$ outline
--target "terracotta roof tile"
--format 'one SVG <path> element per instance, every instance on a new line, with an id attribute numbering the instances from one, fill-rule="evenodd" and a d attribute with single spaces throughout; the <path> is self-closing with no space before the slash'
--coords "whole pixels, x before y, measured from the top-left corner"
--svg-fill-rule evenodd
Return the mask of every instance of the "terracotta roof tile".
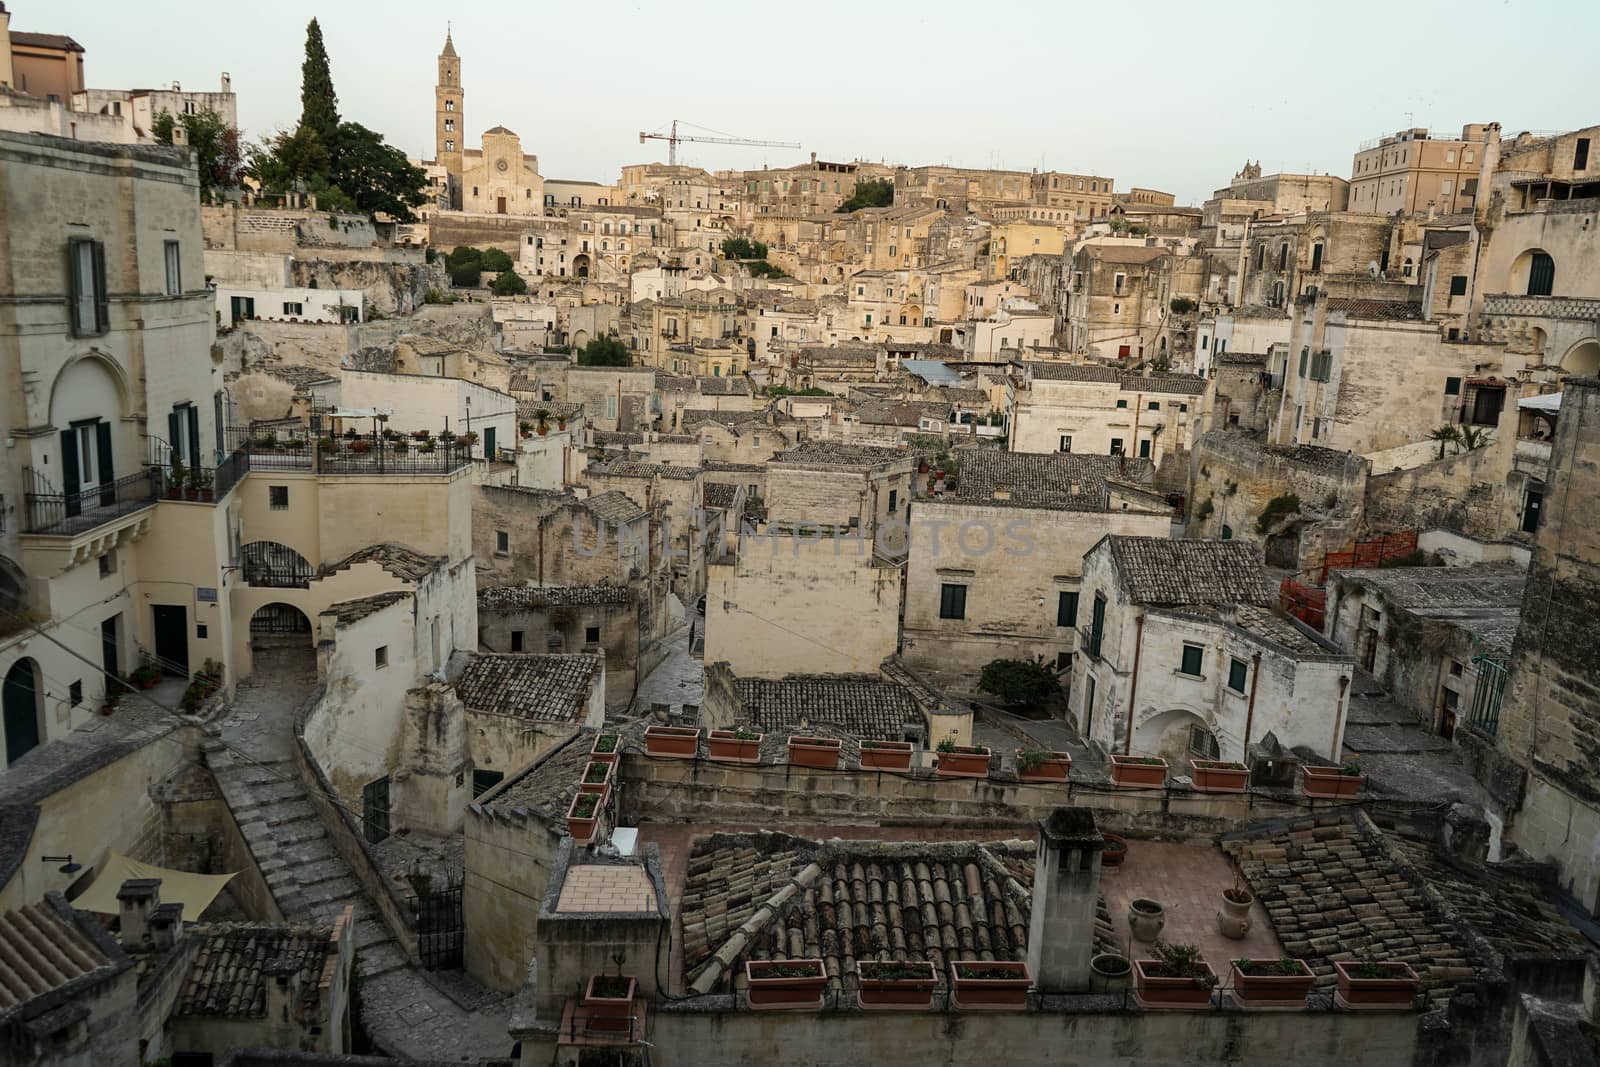
<path id="1" fill-rule="evenodd" d="M 1134 602 L 1155 605 L 1251 604 L 1268 606 L 1278 599 L 1264 572 L 1255 547 L 1242 541 L 1177 540 L 1111 535 L 1107 539 L 1125 589 Z"/>
<path id="2" fill-rule="evenodd" d="M 300 975 L 298 1010 L 317 1010 L 321 977 L 330 953 L 334 950 L 331 928 L 296 927 L 279 924 L 226 924 L 196 929 L 191 934 L 199 943 L 175 1010 L 178 1015 L 263 1018 L 267 1010 L 267 985 L 282 976 Z"/>
<path id="3" fill-rule="evenodd" d="M 563 654 L 479 653 L 473 657 L 455 684 L 458 695 L 469 710 L 542 721 L 575 722 L 582 719 L 586 703 L 602 669 L 603 657 L 589 654 Z"/>
<path id="4" fill-rule="evenodd" d="M 922 716 L 915 701 L 903 687 L 872 676 L 826 675 L 791 675 L 780 679 L 738 678 L 734 684 L 746 718 L 761 730 L 786 733 L 805 725 L 832 725 L 859 738 L 900 741 L 903 737 L 903 726 L 908 723 L 921 724 Z"/>

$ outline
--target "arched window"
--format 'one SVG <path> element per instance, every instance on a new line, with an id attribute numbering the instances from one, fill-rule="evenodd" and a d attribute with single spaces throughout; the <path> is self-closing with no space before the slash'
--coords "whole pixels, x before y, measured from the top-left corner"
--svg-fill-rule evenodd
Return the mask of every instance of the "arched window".
<path id="1" fill-rule="evenodd" d="M 1280 245 L 1277 270 L 1281 271 L 1285 270 L 1287 266 L 1287 257 L 1288 247 L 1286 243 Z"/>
<path id="2" fill-rule="evenodd" d="M 1403 260 L 1403 276 L 1408 278 L 1412 276 L 1414 265 L 1413 259 L 1408 257 Z"/>
<path id="3" fill-rule="evenodd" d="M 1258 246 L 1255 267 L 1259 270 L 1264 267 L 1265 245 Z"/>
<path id="4" fill-rule="evenodd" d="M 1528 296 L 1552 296 L 1555 269 L 1552 257 L 1541 251 L 1531 253 L 1527 292 Z"/>

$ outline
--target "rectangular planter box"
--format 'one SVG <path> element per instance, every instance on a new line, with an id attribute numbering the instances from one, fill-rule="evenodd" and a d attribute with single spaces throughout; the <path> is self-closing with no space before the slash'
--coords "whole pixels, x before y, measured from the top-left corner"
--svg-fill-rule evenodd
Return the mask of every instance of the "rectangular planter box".
<path id="1" fill-rule="evenodd" d="M 1409 1010 L 1413 1008 L 1419 980 L 1410 966 L 1402 962 L 1384 963 L 1378 964 L 1390 971 L 1392 976 L 1383 978 L 1360 978 L 1355 973 L 1362 965 L 1335 961 L 1337 975 L 1336 1000 L 1340 1006 L 1355 1010 Z"/>
<path id="2" fill-rule="evenodd" d="M 615 769 L 615 763 L 597 760 L 592 760 L 585 765 L 585 770 L 580 776 L 578 787 L 578 793 L 603 793 L 609 788 Z M 604 778 L 598 782 L 588 781 L 593 776 L 592 768 L 604 768 Z"/>
<path id="3" fill-rule="evenodd" d="M 1065 752 L 1049 752 L 1048 758 L 1027 770 L 1022 769 L 1023 750 L 1018 750 L 1017 775 L 1021 782 L 1063 782 L 1068 779 L 1072 760 L 1070 754 Z"/>
<path id="4" fill-rule="evenodd" d="M 926 1010 L 931 1008 L 932 994 L 939 983 L 932 964 L 924 960 L 886 963 L 866 962 L 858 964 L 858 995 L 862 1008 L 868 1010 Z M 920 977 L 876 977 L 874 970 L 891 973 L 917 972 Z"/>
<path id="5" fill-rule="evenodd" d="M 1139 762 L 1146 757 L 1134 757 L 1114 754 L 1111 758 L 1111 777 L 1113 784 L 1125 787 L 1152 787 L 1159 788 L 1165 785 L 1168 767 L 1165 760 L 1157 758 L 1157 762 L 1151 763 Z"/>
<path id="6" fill-rule="evenodd" d="M 1247 791 L 1249 772 L 1244 766 L 1232 766 L 1225 762 L 1204 760 L 1191 760 L 1192 778 L 1195 788 L 1207 792 L 1220 792 L 1241 793 Z"/>
<path id="7" fill-rule="evenodd" d="M 860 749 L 860 765 L 862 770 L 909 771 L 913 749 L 912 743 L 906 742 L 880 742 L 873 742 L 871 747 L 863 743 Z"/>
<path id="8" fill-rule="evenodd" d="M 939 751 L 937 757 L 938 761 L 937 772 L 942 776 L 975 777 L 986 777 L 988 773 L 990 749 L 979 746 L 971 746 L 974 751 L 964 751 L 958 750 L 951 752 Z"/>
<path id="9" fill-rule="evenodd" d="M 841 747 L 841 740 L 834 738 L 828 738 L 797 736 L 790 736 L 788 740 L 788 758 L 792 765 L 824 769 L 835 769 L 838 765 Z"/>
<path id="10" fill-rule="evenodd" d="M 760 759 L 760 747 L 762 735 L 758 734 L 752 739 L 740 739 L 732 730 L 712 730 L 709 735 L 708 744 L 708 757 L 714 761 L 749 763 L 758 763 Z"/>
<path id="11" fill-rule="evenodd" d="M 671 758 L 696 758 L 700 731 L 694 728 L 663 726 L 650 726 L 645 730 L 646 751 L 649 756 Z"/>
<path id="12" fill-rule="evenodd" d="M 1164 965 L 1159 960 L 1135 960 L 1134 964 L 1136 997 L 1141 1007 L 1155 1008 L 1203 1009 L 1209 1007 L 1213 986 L 1198 984 L 1192 977 L 1162 977 L 1149 975 L 1148 969 L 1160 969 Z M 1206 971 L 1216 977 L 1209 964 L 1204 964 Z"/>
<path id="13" fill-rule="evenodd" d="M 958 1007 L 966 1008 L 1022 1010 L 1026 1008 L 1028 991 L 1032 983 L 1032 977 L 1026 962 L 977 960 L 973 961 L 956 961 L 951 964 L 952 983 Z M 962 971 L 969 968 L 986 972 L 1004 972 L 1008 977 L 962 977 Z"/>
<path id="14" fill-rule="evenodd" d="M 1302 787 L 1304 795 L 1311 798 L 1330 799 L 1355 798 L 1359 795 L 1365 775 L 1344 775 L 1341 769 L 1302 765 Z"/>
<path id="15" fill-rule="evenodd" d="M 827 979 L 825 964 L 819 959 L 777 961 L 745 961 L 749 1003 L 752 1008 L 820 1008 Z M 791 977 L 773 972 L 808 967 L 815 971 L 812 975 Z"/>
<path id="16" fill-rule="evenodd" d="M 590 752 L 590 759 L 594 761 L 615 762 L 620 758 L 621 740 L 620 735 L 602 733 L 597 736 Z M 602 739 L 610 738 L 613 744 L 611 751 L 601 751 L 600 746 Z"/>
<path id="17" fill-rule="evenodd" d="M 1231 965 L 1230 976 L 1234 999 L 1243 1007 L 1305 1007 L 1307 997 L 1315 983 L 1315 976 L 1303 961 L 1295 961 L 1301 972 L 1297 975 L 1285 975 L 1275 970 L 1279 960 L 1252 960 L 1248 962 L 1274 968 L 1270 974 L 1244 974 L 1236 962 Z"/>
<path id="18" fill-rule="evenodd" d="M 576 793 L 567 813 L 568 831 L 575 841 L 587 843 L 593 838 L 607 798 L 607 793 Z M 595 802 L 590 814 L 581 816 L 576 813 L 580 805 L 592 797 Z"/>
<path id="19" fill-rule="evenodd" d="M 595 992 L 595 983 L 601 976 L 591 976 L 583 998 L 583 1004 L 589 1015 L 588 1030 L 624 1033 L 630 1032 L 632 1027 L 633 1003 L 637 987 L 636 979 L 626 977 L 627 993 L 622 997 L 610 997 L 598 996 Z"/>

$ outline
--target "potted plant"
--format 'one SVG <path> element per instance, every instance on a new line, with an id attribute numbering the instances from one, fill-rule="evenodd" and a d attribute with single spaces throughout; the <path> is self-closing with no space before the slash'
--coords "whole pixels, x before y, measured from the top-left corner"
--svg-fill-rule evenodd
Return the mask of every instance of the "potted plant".
<path id="1" fill-rule="evenodd" d="M 353 425 L 345 430 L 344 437 L 348 440 L 355 440 L 358 436 L 358 431 Z"/>
<path id="2" fill-rule="evenodd" d="M 533 423 L 524 419 L 519 425 L 522 437 L 526 439 L 533 435 Z"/>
<path id="3" fill-rule="evenodd" d="M 335 453 L 338 449 L 336 439 L 330 436 L 319 439 L 319 447 L 321 452 L 328 453 Z"/>
<path id="4" fill-rule="evenodd" d="M 409 442 L 403 437 L 396 437 L 392 442 L 392 449 L 397 454 L 404 454 L 408 452 L 409 448 Z"/>
<path id="5" fill-rule="evenodd" d="M 359 439 L 352 442 L 349 447 L 350 451 L 357 454 L 365 454 L 370 452 L 372 447 L 371 442 L 365 439 Z"/>
<path id="6" fill-rule="evenodd" d="M 183 490 L 187 480 L 186 469 L 180 461 L 174 459 L 170 470 L 170 474 L 165 486 L 165 494 L 168 499 L 181 499 L 183 495 Z"/>
<path id="7" fill-rule="evenodd" d="M 1137 788 L 1152 787 L 1159 788 L 1164 786 L 1168 767 L 1166 760 L 1159 757 L 1112 754 L 1111 779 L 1116 786 Z"/>
<path id="8" fill-rule="evenodd" d="M 596 737 L 591 749 L 590 757 L 592 761 L 614 762 L 618 759 L 620 738 L 618 734 L 612 733 L 601 733 Z"/>
<path id="9" fill-rule="evenodd" d="M 1069 753 L 1056 751 L 1034 749 L 1032 750 L 1018 750 L 1016 757 L 1016 769 L 1019 780 L 1026 782 L 1062 782 L 1068 779 L 1072 760 Z"/>
<path id="10" fill-rule="evenodd" d="M 430 439 L 425 439 L 419 446 L 419 453 L 426 454 L 430 454 L 436 452 L 436 446 L 434 441 Z"/>
<path id="11" fill-rule="evenodd" d="M 708 755 L 711 760 L 727 762 L 758 763 L 760 759 L 760 745 L 763 734 L 742 727 L 729 730 L 711 730 L 709 734 Z"/>
<path id="12" fill-rule="evenodd" d="M 142 656 L 140 665 L 129 674 L 129 680 L 144 690 L 149 690 L 160 682 L 162 674 L 158 668 L 153 657 L 147 653 Z"/>
<path id="13" fill-rule="evenodd" d="M 1132 964 L 1128 958 L 1116 952 L 1103 952 L 1094 954 L 1091 959 L 1090 991 L 1094 993 L 1105 994 L 1117 994 L 1127 989 L 1131 979 Z"/>
<path id="14" fill-rule="evenodd" d="M 1152 946 L 1157 959 L 1135 960 L 1135 996 L 1142 1008 L 1206 1008 L 1210 1003 L 1212 991 L 1217 983 L 1217 976 L 1194 945 L 1170 944 L 1158 941 Z"/>
<path id="15" fill-rule="evenodd" d="M 1102 850 L 1101 859 L 1102 868 L 1111 867 L 1120 867 L 1126 857 L 1129 845 L 1126 838 L 1120 835 L 1103 832 L 1104 845 Z"/>
<path id="16" fill-rule="evenodd" d="M 620 974 L 613 975 L 594 975 L 589 979 L 583 998 L 583 1007 L 587 1009 L 589 1029 L 607 1031 L 627 1032 L 631 1030 L 633 1019 L 633 1002 L 637 988 L 636 979 Z"/>
<path id="17" fill-rule="evenodd" d="M 860 742 L 860 765 L 863 770 L 883 770 L 904 772 L 909 770 L 913 749 L 911 742 L 873 740 L 869 739 Z"/>
<path id="18" fill-rule="evenodd" d="M 535 415 L 537 422 L 537 431 L 540 436 L 545 436 L 549 433 L 548 420 L 549 412 L 545 409 L 540 409 L 536 410 Z"/>
<path id="19" fill-rule="evenodd" d="M 933 964 L 925 960 L 902 961 L 863 961 L 858 964 L 858 996 L 862 1008 L 868 1010 L 925 1010 L 931 1008 L 932 994 L 938 983 Z"/>
<path id="20" fill-rule="evenodd" d="M 559 415 L 557 418 L 558 429 L 564 432 L 567 428 L 567 417 L 563 415 Z"/>
<path id="21" fill-rule="evenodd" d="M 1333 799 L 1354 798 L 1359 795 L 1365 777 L 1360 770 L 1358 762 L 1352 758 L 1340 767 L 1320 767 L 1302 764 L 1302 790 L 1307 797 L 1319 799 Z"/>
<path id="22" fill-rule="evenodd" d="M 646 751 L 647 755 L 660 758 L 694 758 L 697 754 L 700 732 L 697 728 L 652 725 L 645 730 Z"/>
<path id="23" fill-rule="evenodd" d="M 576 842 L 587 844 L 595 833 L 601 810 L 606 799 L 606 792 L 580 792 L 574 796 L 567 813 L 568 832 Z"/>
<path id="24" fill-rule="evenodd" d="M 1405 962 L 1368 960 L 1359 962 L 1336 961 L 1334 963 L 1337 972 L 1336 1001 L 1341 1007 L 1359 1010 L 1404 1010 L 1414 1007 L 1418 981 L 1416 973 Z"/>
<path id="25" fill-rule="evenodd" d="M 958 746 L 953 737 L 945 737 L 937 746 L 938 755 L 937 770 L 940 776 L 987 777 L 991 750 L 984 746 Z"/>
<path id="26" fill-rule="evenodd" d="M 1193 759 L 1190 762 L 1194 787 L 1199 791 L 1241 793 L 1247 790 L 1249 769 L 1241 762 Z"/>
<path id="27" fill-rule="evenodd" d="M 1157 940 L 1165 922 L 1164 907 L 1159 902 L 1146 898 L 1136 898 L 1130 901 L 1128 915 L 1130 933 L 1137 941 L 1152 942 Z"/>
<path id="28" fill-rule="evenodd" d="M 838 738 L 832 738 L 794 735 L 789 737 L 788 742 L 789 761 L 792 765 L 831 770 L 837 768 L 842 744 Z"/>
<path id="29" fill-rule="evenodd" d="M 1248 932 L 1251 925 L 1250 910 L 1254 900 L 1253 895 L 1245 888 L 1236 870 L 1234 885 L 1223 891 L 1222 910 L 1217 913 L 1219 932 L 1232 939 L 1242 939 Z"/>
<path id="30" fill-rule="evenodd" d="M 1278 959 L 1236 959 L 1232 961 L 1230 974 L 1233 997 L 1241 1007 L 1304 1007 L 1308 996 L 1315 982 L 1315 975 L 1303 961 L 1285 956 Z"/>
<path id="31" fill-rule="evenodd" d="M 747 960 L 745 964 L 748 997 L 751 1008 L 820 1007 L 828 975 L 821 959 L 792 959 L 788 960 Z"/>
<path id="32" fill-rule="evenodd" d="M 425 429 L 421 429 L 419 430 L 413 431 L 412 436 L 416 441 L 425 441 L 430 439 L 431 435 L 429 431 Z"/>
<path id="33" fill-rule="evenodd" d="M 603 793 L 609 788 L 615 765 L 609 761 L 591 760 L 586 766 L 578 785 L 578 792 Z"/>
<path id="34" fill-rule="evenodd" d="M 957 961 L 952 964 L 953 990 L 959 1007 L 1003 1008 L 1022 1009 L 1026 1007 L 1028 991 L 1032 983 L 1032 977 L 1026 962 L 1014 961 L 978 960 L 974 961 Z"/>

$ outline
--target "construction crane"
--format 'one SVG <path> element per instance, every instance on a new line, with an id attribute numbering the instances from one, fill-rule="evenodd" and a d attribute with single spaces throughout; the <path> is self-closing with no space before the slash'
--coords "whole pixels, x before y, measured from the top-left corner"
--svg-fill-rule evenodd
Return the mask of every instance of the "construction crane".
<path id="1" fill-rule="evenodd" d="M 677 165 L 676 150 L 679 143 L 689 142 L 755 146 L 799 149 L 801 145 L 797 143 L 724 136 L 711 136 L 679 135 L 678 130 L 679 120 L 673 119 L 671 133 L 666 134 L 641 131 L 639 137 L 641 145 L 651 139 L 668 141 L 669 147 L 669 165 Z"/>

